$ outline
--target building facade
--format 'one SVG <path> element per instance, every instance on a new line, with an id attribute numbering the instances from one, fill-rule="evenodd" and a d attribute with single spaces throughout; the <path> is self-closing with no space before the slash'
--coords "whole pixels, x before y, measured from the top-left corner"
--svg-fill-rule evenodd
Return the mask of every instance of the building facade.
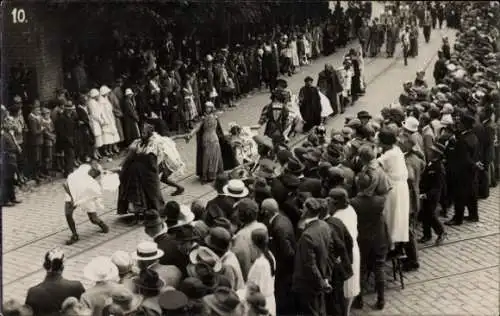
<path id="1" fill-rule="evenodd" d="M 3 4 L 2 35 L 2 104 L 9 105 L 15 95 L 19 95 L 29 102 L 34 99 L 38 99 L 43 102 L 53 98 L 55 89 L 62 87 L 63 79 L 61 47 L 61 38 L 60 19 L 57 11 L 49 9 L 43 4 L 24 1 L 8 1 Z"/>

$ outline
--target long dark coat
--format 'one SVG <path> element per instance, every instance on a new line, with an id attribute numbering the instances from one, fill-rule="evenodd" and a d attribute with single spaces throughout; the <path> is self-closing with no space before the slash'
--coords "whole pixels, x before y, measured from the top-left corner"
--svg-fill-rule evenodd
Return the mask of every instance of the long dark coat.
<path id="1" fill-rule="evenodd" d="M 123 103 L 123 127 L 125 142 L 130 144 L 134 140 L 140 137 L 140 133 L 139 128 L 140 118 L 136 108 L 135 100 L 126 98 Z"/>
<path id="2" fill-rule="evenodd" d="M 117 204 L 117 214 L 122 215 L 127 213 L 129 209 L 129 201 L 144 209 L 152 209 L 160 211 L 164 208 L 164 201 L 160 191 L 159 167 L 157 163 L 157 157 L 151 154 L 143 154 L 131 153 L 124 161 L 119 175 L 120 181 Z"/>
<path id="3" fill-rule="evenodd" d="M 328 71 L 324 70 L 319 73 L 317 82 L 317 86 L 323 94 L 328 97 L 329 100 L 334 111 L 337 109 L 339 105 L 338 94 L 342 92 L 343 90 L 340 80 L 336 71 Z"/>
<path id="4" fill-rule="evenodd" d="M 319 93 L 317 88 L 312 86 L 305 86 L 300 89 L 299 96 L 300 103 L 299 104 L 299 108 L 302 116 L 305 122 L 304 127 L 304 132 L 308 132 L 311 128 L 320 124 L 321 122 L 321 105 Z"/>

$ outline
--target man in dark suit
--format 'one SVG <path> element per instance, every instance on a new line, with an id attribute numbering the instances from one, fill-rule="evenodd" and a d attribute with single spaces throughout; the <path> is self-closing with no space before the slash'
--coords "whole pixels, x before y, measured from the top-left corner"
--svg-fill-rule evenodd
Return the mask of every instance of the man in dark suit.
<path id="1" fill-rule="evenodd" d="M 377 184 L 374 178 L 367 173 L 363 173 L 358 176 L 356 183 L 359 193 L 349 202 L 357 213 L 358 225 L 358 244 L 360 249 L 361 261 L 361 276 L 362 280 L 366 277 L 368 273 L 374 272 L 375 278 L 375 286 L 377 294 L 377 301 L 376 305 L 377 309 L 381 309 L 385 306 L 384 288 L 385 290 L 384 267 L 388 251 L 389 239 L 383 214 L 386 199 L 386 195 L 376 195 L 375 190 Z M 362 308 L 363 302 L 361 292 L 353 303 L 353 308 Z"/>
<path id="2" fill-rule="evenodd" d="M 0 139 L 0 148 L 1 156 L 0 156 L 1 180 L 0 186 L 1 190 L 0 205 L 4 207 L 10 207 L 21 202 L 17 200 L 15 193 L 15 185 L 16 175 L 18 171 L 18 158 L 21 154 L 21 147 L 17 144 L 14 136 L 13 135 L 14 125 L 8 120 L 3 120 Z"/>
<path id="3" fill-rule="evenodd" d="M 285 173 L 289 173 L 296 176 L 300 179 L 300 183 L 298 187 L 298 192 L 310 192 L 314 198 L 321 198 L 321 193 L 322 187 L 320 179 L 306 177 L 303 173 L 305 169 L 305 167 L 297 158 L 293 157 L 288 159 L 289 160 L 285 167 Z"/>
<path id="4" fill-rule="evenodd" d="M 75 108 L 69 100 L 65 105 L 63 114 L 57 117 L 56 121 L 54 122 L 55 126 L 57 146 L 64 154 L 64 176 L 66 177 L 72 172 L 74 167 L 75 151 L 75 141 L 76 125 Z"/>
<path id="5" fill-rule="evenodd" d="M 61 306 L 65 299 L 69 297 L 73 297 L 80 299 L 85 290 L 81 282 L 70 280 L 63 278 L 62 273 L 64 269 L 64 252 L 60 249 L 53 249 L 46 253 L 43 266 L 47 273 L 44 281 L 35 286 L 30 288 L 27 293 L 26 304 L 33 309 L 34 315 L 41 316 L 53 316 L 60 315 Z"/>
<path id="6" fill-rule="evenodd" d="M 275 291 L 276 304 L 277 308 L 277 314 L 282 315 L 291 315 L 295 310 L 291 296 L 291 281 L 293 273 L 293 263 L 295 252 L 296 242 L 294 228 L 290 220 L 284 214 L 280 213 L 277 201 L 273 199 L 267 199 L 262 202 L 261 209 L 261 214 L 264 222 L 268 228 L 270 240 L 269 250 L 272 252 L 276 260 Z"/>
<path id="7" fill-rule="evenodd" d="M 480 111 L 479 116 L 480 121 L 475 125 L 474 130 L 479 142 L 480 151 L 479 156 L 480 161 L 483 167 L 478 172 L 478 194 L 479 198 L 484 199 L 488 198 L 490 193 L 489 191 L 490 183 L 489 179 L 494 176 L 490 173 L 490 166 L 493 162 L 494 154 L 495 124 L 492 120 L 493 112 L 493 108 L 490 106 L 486 106 Z"/>
<path id="8" fill-rule="evenodd" d="M 475 117 L 469 114 L 463 114 L 459 120 L 458 125 L 459 135 L 458 133 L 455 151 L 456 155 L 452 158 L 456 160 L 455 164 L 456 170 L 452 171 L 457 174 L 456 182 L 464 184 L 457 187 L 454 193 L 454 203 L 455 213 L 452 219 L 444 224 L 455 226 L 463 223 L 465 207 L 468 207 L 469 215 L 466 219 L 473 222 L 479 222 L 478 211 L 477 182 L 477 175 L 478 171 L 482 166 L 479 159 L 479 142 L 476 136 L 472 130 L 475 122 Z"/>
<path id="9" fill-rule="evenodd" d="M 297 305 L 296 312 L 301 315 L 322 316 L 326 314 L 325 294 L 332 291 L 332 287 L 329 282 L 332 276 L 332 263 L 335 261 L 331 229 L 327 223 L 319 219 L 322 208 L 321 202 L 314 198 L 308 198 L 304 204 L 304 222 L 305 228 L 297 243 L 292 281 L 292 291 L 297 294 L 296 301 Z"/>
<path id="10" fill-rule="evenodd" d="M 441 244 L 445 237 L 445 232 L 443 226 L 439 220 L 436 213 L 437 206 L 441 199 L 441 195 L 445 186 L 445 171 L 442 158 L 446 149 L 445 145 L 440 143 L 435 143 L 431 148 L 429 162 L 423 171 L 420 183 L 420 198 L 422 201 L 421 215 L 423 230 L 423 237 L 418 241 L 421 243 L 426 243 L 432 239 L 432 228 L 438 236 L 436 241 L 436 245 Z"/>

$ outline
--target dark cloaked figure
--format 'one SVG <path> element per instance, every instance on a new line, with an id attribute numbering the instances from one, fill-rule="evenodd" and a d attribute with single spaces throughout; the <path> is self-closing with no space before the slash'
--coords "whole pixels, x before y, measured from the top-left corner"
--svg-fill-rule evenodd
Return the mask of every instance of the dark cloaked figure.
<path id="1" fill-rule="evenodd" d="M 65 103 L 64 112 L 58 116 L 54 124 L 56 133 L 56 148 L 61 152 L 63 152 L 64 158 L 64 176 L 66 177 L 72 172 L 74 167 L 75 153 L 75 137 L 77 129 L 77 123 L 75 111 L 75 108 L 71 102 Z"/>
<path id="2" fill-rule="evenodd" d="M 154 129 L 151 125 L 146 123 L 143 128 L 142 139 L 136 141 L 136 143 L 132 144 L 133 148 L 123 162 L 120 174 L 120 182 L 117 205 L 117 213 L 120 215 L 126 214 L 129 210 L 137 215 L 148 209 L 163 210 L 164 201 L 160 191 L 159 164 L 155 155 L 145 150 L 153 134 Z M 129 209 L 131 204 L 133 209 Z"/>
<path id="3" fill-rule="evenodd" d="M 338 74 L 335 70 L 331 64 L 325 64 L 325 69 L 319 73 L 317 82 L 317 86 L 324 95 L 327 96 L 334 111 L 334 114 L 337 114 L 339 109 L 340 104 L 339 99 L 339 95 L 343 90 Z"/>
<path id="4" fill-rule="evenodd" d="M 21 155 L 21 148 L 16 142 L 14 137 L 11 132 L 15 128 L 8 122 L 3 119 L 0 140 L 0 149 L 1 155 L 0 159 L 1 191 L 1 198 L 0 202 L 2 207 L 7 207 L 12 206 L 18 202 L 15 193 L 15 177 L 18 170 L 18 156 Z"/>
<path id="5" fill-rule="evenodd" d="M 309 76 L 305 78 L 305 86 L 300 89 L 299 94 L 299 106 L 302 117 L 304 119 L 305 123 L 303 128 L 304 132 L 308 132 L 315 126 L 319 125 L 321 122 L 321 105 L 319 93 L 318 89 L 312 85 L 314 79 Z"/>

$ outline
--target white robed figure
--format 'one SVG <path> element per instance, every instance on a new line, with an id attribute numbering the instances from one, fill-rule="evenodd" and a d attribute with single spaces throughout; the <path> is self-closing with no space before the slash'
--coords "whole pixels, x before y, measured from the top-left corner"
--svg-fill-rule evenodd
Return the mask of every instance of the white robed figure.
<path id="1" fill-rule="evenodd" d="M 298 98 L 296 94 L 292 94 L 291 90 L 287 90 L 291 97 L 289 102 L 286 105 L 288 109 L 289 113 L 288 121 L 287 123 L 287 127 L 284 134 L 287 141 L 288 139 L 287 135 L 292 134 L 296 132 L 302 132 L 302 130 L 304 123 L 299 107 Z"/>
<path id="2" fill-rule="evenodd" d="M 396 141 L 396 136 L 390 131 L 381 130 L 378 135 L 378 139 L 383 150 L 382 155 L 377 159 L 386 173 L 392 188 L 388 194 L 385 206 L 384 215 L 392 245 L 396 243 L 409 241 L 409 224 L 410 202 L 409 189 L 407 181 L 408 177 L 408 171 L 406 166 L 404 154 L 399 147 L 395 145 Z"/>
<path id="3" fill-rule="evenodd" d="M 73 218 L 73 214 L 75 210 L 87 213 L 90 222 L 100 227 L 103 233 L 107 233 L 109 230 L 108 226 L 100 219 L 97 213 L 104 209 L 102 198 L 104 191 L 115 191 L 118 187 L 117 179 L 115 174 L 104 171 L 100 165 L 96 163 L 90 164 L 83 164 L 70 174 L 68 175 L 67 179 L 63 185 L 65 192 L 65 214 L 68 225 L 72 233 L 72 237 L 65 244 L 70 245 L 80 240 L 76 228 L 76 224 Z"/>
<path id="4" fill-rule="evenodd" d="M 113 107 L 111 103 L 108 98 L 108 94 L 112 91 L 106 86 L 102 86 L 100 89 L 100 96 L 98 100 L 99 104 L 101 108 L 104 121 L 102 127 L 103 137 L 103 141 L 104 145 L 113 145 L 119 142 L 120 140 L 118 132 L 116 125 L 115 117 L 113 113 Z"/>

